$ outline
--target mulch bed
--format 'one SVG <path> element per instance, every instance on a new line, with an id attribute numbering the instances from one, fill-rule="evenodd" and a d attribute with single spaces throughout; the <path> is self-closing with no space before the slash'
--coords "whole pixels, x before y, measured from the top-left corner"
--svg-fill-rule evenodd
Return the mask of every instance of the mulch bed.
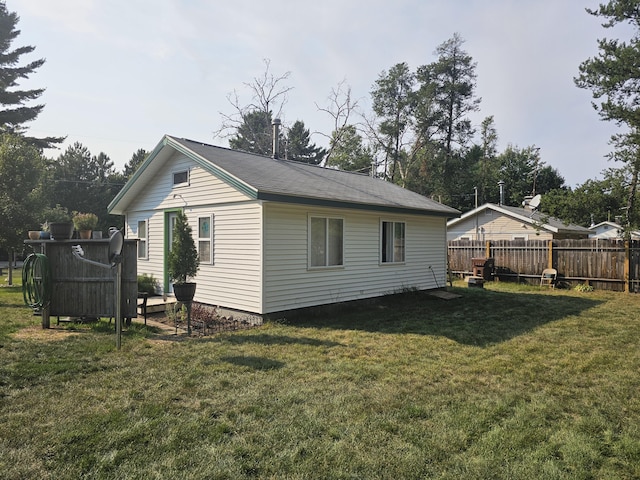
<path id="1" fill-rule="evenodd" d="M 191 319 L 191 324 L 192 334 L 201 336 L 212 335 L 219 333 L 239 330 L 243 330 L 256 327 L 261 325 L 246 319 L 223 316 L 217 314 L 215 308 L 211 307 L 204 307 L 195 303 L 192 308 Z M 151 314 L 149 318 L 181 331 L 187 331 L 187 323 L 186 318 L 178 318 L 170 313 Z"/>

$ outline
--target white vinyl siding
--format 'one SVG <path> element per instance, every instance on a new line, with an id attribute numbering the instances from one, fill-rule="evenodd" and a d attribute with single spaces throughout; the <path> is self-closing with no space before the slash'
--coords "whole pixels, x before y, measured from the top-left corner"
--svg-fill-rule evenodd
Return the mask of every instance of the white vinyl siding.
<path id="1" fill-rule="evenodd" d="M 446 283 L 446 219 L 439 217 L 429 217 L 414 215 L 402 216 L 398 220 L 406 224 L 406 243 L 412 247 L 406 250 L 404 264 L 399 264 L 392 269 L 380 264 L 380 215 L 373 212 L 354 210 L 318 209 L 300 206 L 270 203 L 265 205 L 264 290 L 265 301 L 262 313 L 266 313 L 390 294 L 414 287 L 418 289 L 443 288 Z M 344 267 L 336 269 L 307 269 L 308 215 L 344 218 Z"/>
<path id="2" fill-rule="evenodd" d="M 195 164 L 182 155 L 176 153 L 174 158 L 169 161 L 171 167 L 166 166 L 160 169 L 156 175 L 151 179 L 141 195 L 136 198 L 135 206 L 129 207 L 128 214 L 140 211 L 157 211 L 161 209 L 185 209 L 185 213 L 189 214 L 189 209 L 195 206 L 202 206 L 215 204 L 248 201 L 248 197 Z M 171 181 L 173 171 L 189 170 L 189 184 L 188 188 L 173 189 Z"/>
<path id="3" fill-rule="evenodd" d="M 177 152 L 174 158 L 168 162 L 171 166 L 162 168 L 127 212 L 127 238 L 137 238 L 137 220 L 148 219 L 148 262 L 138 263 L 138 274 L 151 274 L 163 285 L 165 276 L 164 267 L 164 211 L 170 209 L 183 209 L 193 230 L 194 240 L 198 241 L 198 217 L 214 215 L 215 225 L 212 231 L 212 259 L 215 263 L 201 265 L 194 280 L 197 284 L 195 300 L 200 302 L 259 313 L 262 301 L 261 203 L 251 199 Z M 180 188 L 178 196 L 172 188 L 172 172 L 189 169 L 189 188 Z"/>
<path id="4" fill-rule="evenodd" d="M 481 212 L 477 217 L 477 222 L 475 216 L 471 216 L 457 223 L 448 229 L 447 236 L 449 240 L 459 239 L 462 237 L 483 241 L 492 240 L 510 240 L 515 236 L 521 237 L 527 235 L 535 236 L 535 240 L 546 240 L 553 239 L 553 234 L 543 229 L 535 230 L 531 224 L 525 224 L 522 220 L 518 220 L 495 211 L 492 211 L 492 215 L 487 215 Z M 476 226 L 478 234 L 476 236 Z"/>

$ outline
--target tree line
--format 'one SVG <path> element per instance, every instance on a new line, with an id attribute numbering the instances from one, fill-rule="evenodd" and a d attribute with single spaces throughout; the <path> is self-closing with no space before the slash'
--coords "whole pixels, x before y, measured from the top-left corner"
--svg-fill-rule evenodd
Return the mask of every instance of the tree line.
<path id="1" fill-rule="evenodd" d="M 541 207 L 547 213 L 584 226 L 621 215 L 625 226 L 636 227 L 640 224 L 636 195 L 640 165 L 640 124 L 637 70 L 640 46 L 637 34 L 640 23 L 640 1 L 613 0 L 587 13 L 605 18 L 606 29 L 625 22 L 637 29 L 631 41 L 599 40 L 599 56 L 584 61 L 578 68 L 577 87 L 593 90 L 595 108 L 604 121 L 614 121 L 627 130 L 613 137 L 611 159 L 621 162 L 621 167 L 604 170 L 602 179 L 589 180 L 572 190 L 558 171 L 545 163 L 535 143 L 524 147 L 509 144 L 503 151 L 498 152 L 498 133 L 492 116 L 487 116 L 476 126 L 469 117 L 480 110 L 481 100 L 476 94 L 476 64 L 464 47 L 464 40 L 458 33 L 435 48 L 435 60 L 412 69 L 403 61 L 381 72 L 370 88 L 371 111 L 364 112 L 344 81 L 330 92 L 327 106 L 316 106 L 333 120 L 331 133 L 318 133 L 326 139 L 327 147 L 317 146 L 303 120 L 285 123 L 279 137 L 283 159 L 377 176 L 467 212 L 476 204 L 499 201 L 499 181 L 504 182 L 505 204 L 520 205 L 526 195 L 544 194 Z M 149 153 L 142 149 L 134 152 L 121 173 L 106 153 L 93 154 L 77 141 L 56 158 L 46 158 L 42 150 L 64 142 L 64 137 L 35 138 L 29 135 L 26 125 L 37 117 L 45 105 L 35 104 L 45 89 L 21 90 L 19 83 L 43 65 L 44 58 L 20 65 L 21 57 L 34 51 L 34 46 L 11 46 L 19 35 L 17 13 L 8 11 L 4 1 L 0 1 L 0 221 L 0 248 L 19 248 L 27 232 L 46 220 L 46 211 L 58 205 L 63 209 L 97 213 L 101 230 L 123 223 L 120 216 L 109 216 L 105 208 Z M 267 60 L 264 74 L 243 85 L 251 92 L 251 100 L 244 104 L 237 90 L 228 95 L 232 113 L 224 113 L 215 137 L 227 138 L 230 148 L 267 155 L 272 153 L 272 121 L 286 113 L 289 73 L 275 76 Z"/>

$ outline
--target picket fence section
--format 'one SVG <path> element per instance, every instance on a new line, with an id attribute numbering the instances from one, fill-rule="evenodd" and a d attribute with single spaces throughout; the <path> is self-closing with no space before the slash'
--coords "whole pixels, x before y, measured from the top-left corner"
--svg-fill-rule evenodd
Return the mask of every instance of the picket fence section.
<path id="1" fill-rule="evenodd" d="M 452 274 L 467 275 L 472 273 L 473 258 L 493 258 L 495 265 L 495 276 L 500 279 L 512 279 L 532 283 L 539 282 L 542 271 L 546 268 L 554 268 L 558 271 L 559 281 L 569 287 L 583 282 L 597 289 L 634 292 L 640 292 L 640 241 L 628 241 L 585 239 L 587 240 L 523 240 L 477 241 L 463 240 L 449 241 L 448 246 L 449 269 Z"/>

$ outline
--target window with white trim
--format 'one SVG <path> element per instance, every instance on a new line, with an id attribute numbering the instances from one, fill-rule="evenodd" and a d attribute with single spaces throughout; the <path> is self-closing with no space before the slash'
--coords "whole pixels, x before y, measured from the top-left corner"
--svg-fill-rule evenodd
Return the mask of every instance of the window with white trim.
<path id="1" fill-rule="evenodd" d="M 190 185 L 189 184 L 189 173 L 190 172 L 188 170 L 180 171 L 173 172 L 173 187 L 186 186 Z"/>
<path id="2" fill-rule="evenodd" d="M 309 216 L 309 268 L 342 266 L 344 263 L 343 253 L 344 249 L 344 220 L 340 218 Z"/>
<path id="3" fill-rule="evenodd" d="M 198 254 L 201 264 L 213 264 L 214 253 L 213 250 L 213 215 L 198 217 Z"/>
<path id="4" fill-rule="evenodd" d="M 381 221 L 381 263 L 403 263 L 405 260 L 405 234 L 406 226 L 405 222 Z"/>
<path id="5" fill-rule="evenodd" d="M 148 220 L 139 220 L 137 224 L 138 240 L 138 252 L 137 257 L 140 259 L 148 259 Z"/>

